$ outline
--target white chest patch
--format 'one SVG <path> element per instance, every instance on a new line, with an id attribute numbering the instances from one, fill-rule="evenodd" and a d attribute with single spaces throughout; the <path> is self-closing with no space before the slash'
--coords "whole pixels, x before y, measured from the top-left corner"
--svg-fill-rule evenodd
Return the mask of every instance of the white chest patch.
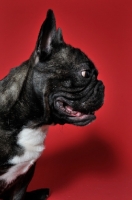
<path id="1" fill-rule="evenodd" d="M 46 138 L 46 134 L 48 129 L 48 126 L 43 126 L 43 127 L 36 129 L 32 129 L 26 128 L 21 131 L 18 135 L 18 139 L 17 144 L 24 148 L 24 154 L 20 156 L 16 156 L 14 157 L 10 160 L 9 161 L 10 164 L 14 164 L 7 172 L 1 176 L 0 175 L 0 180 L 5 180 L 7 184 L 8 184 L 17 178 L 18 176 L 23 174 L 27 172 L 30 167 L 40 156 L 44 149 L 44 147 L 43 143 L 45 138 Z"/>

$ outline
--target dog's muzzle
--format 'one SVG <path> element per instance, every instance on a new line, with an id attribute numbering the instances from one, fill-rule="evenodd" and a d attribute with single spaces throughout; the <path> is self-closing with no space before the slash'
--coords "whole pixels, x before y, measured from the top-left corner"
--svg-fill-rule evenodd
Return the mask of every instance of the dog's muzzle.
<path id="1" fill-rule="evenodd" d="M 78 125 L 82 125 L 82 126 L 90 123 L 97 118 L 95 116 L 95 111 L 99 109 L 103 104 L 104 100 L 104 86 L 102 82 L 102 81 L 97 80 L 97 81 L 92 83 L 88 86 L 84 88 L 79 92 L 78 91 L 73 93 L 71 92 L 65 92 L 60 91 L 55 94 L 52 96 L 53 102 L 53 113 L 54 123 L 65 124 L 63 123 L 68 123 Z"/>

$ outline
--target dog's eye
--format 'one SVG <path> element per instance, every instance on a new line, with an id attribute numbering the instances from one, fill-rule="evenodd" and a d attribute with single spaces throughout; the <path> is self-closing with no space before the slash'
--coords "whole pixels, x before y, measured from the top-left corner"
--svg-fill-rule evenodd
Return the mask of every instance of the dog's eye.
<path id="1" fill-rule="evenodd" d="M 85 78 L 89 78 L 90 74 L 89 70 L 85 70 L 81 72 L 82 76 Z"/>

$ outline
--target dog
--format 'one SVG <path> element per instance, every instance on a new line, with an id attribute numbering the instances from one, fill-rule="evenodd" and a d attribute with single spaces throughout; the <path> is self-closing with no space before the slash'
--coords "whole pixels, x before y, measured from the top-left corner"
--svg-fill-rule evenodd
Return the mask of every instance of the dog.
<path id="1" fill-rule="evenodd" d="M 99 109 L 103 104 L 104 100 L 104 86 L 103 82 L 97 79 L 98 72 L 93 63 L 81 50 L 65 43 L 63 37 L 61 29 L 56 27 L 56 22 L 54 14 L 52 10 L 48 10 L 46 18 L 41 27 L 36 44 L 35 48 L 29 59 L 21 64 L 20 66 L 13 69 L 10 72 L 5 78 L 0 81 L 0 198 L 4 200 L 45 200 L 49 195 L 49 188 L 34 190 L 36 191 L 26 192 L 27 187 L 33 176 L 36 162 L 40 156 L 44 149 L 43 143 L 47 134 L 48 128 L 51 124 L 73 124 L 79 126 L 83 126 L 91 123 L 95 118 L 95 111 Z"/>

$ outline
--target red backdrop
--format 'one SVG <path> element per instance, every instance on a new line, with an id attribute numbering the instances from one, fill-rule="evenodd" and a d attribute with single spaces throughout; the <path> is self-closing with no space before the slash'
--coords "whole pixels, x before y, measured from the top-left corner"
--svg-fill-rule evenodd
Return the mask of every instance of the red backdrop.
<path id="1" fill-rule="evenodd" d="M 131 79 L 132 75 L 131 63 L 132 43 L 132 10 L 131 1 L 127 0 L 97 0 L 93 1 L 87 0 L 69 0 L 71 1 L 51 0 L 18 0 L 1 0 L 0 13 L 0 78 L 4 77 L 12 67 L 16 66 L 28 58 L 34 48 L 39 28 L 45 17 L 47 9 L 53 9 L 57 20 L 57 26 L 62 28 L 65 41 L 73 45 L 82 49 L 94 62 L 100 72 L 99 78 L 103 80 L 106 86 L 105 99 L 105 104 L 97 113 L 97 120 L 89 126 L 83 127 L 77 127 L 69 125 L 51 127 L 46 142 L 46 149 L 38 162 L 35 175 L 28 189 L 44 187 L 51 187 L 51 195 L 48 200 L 71 200 L 75 199 L 92 200 L 132 200 L 132 121 L 131 123 L 132 98 Z"/>

